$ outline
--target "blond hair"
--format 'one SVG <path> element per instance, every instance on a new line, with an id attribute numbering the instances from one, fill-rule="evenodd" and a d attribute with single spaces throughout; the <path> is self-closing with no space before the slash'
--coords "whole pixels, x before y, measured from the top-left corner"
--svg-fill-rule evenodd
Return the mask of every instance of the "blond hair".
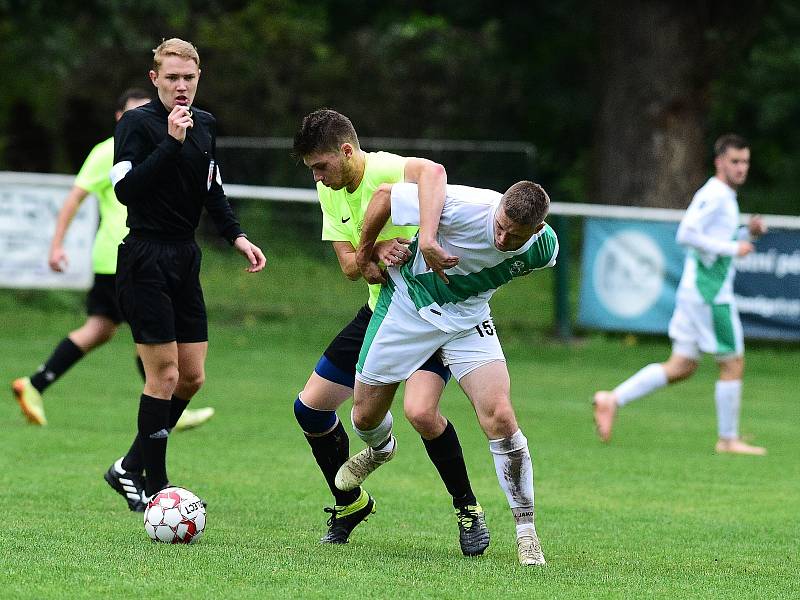
<path id="1" fill-rule="evenodd" d="M 163 59 L 168 56 L 177 56 L 181 58 L 194 61 L 199 68 L 200 64 L 200 60 L 198 52 L 195 46 L 191 43 L 178 38 L 172 38 L 167 40 L 163 40 L 153 51 L 154 56 L 152 69 L 157 72 L 160 69 Z"/>

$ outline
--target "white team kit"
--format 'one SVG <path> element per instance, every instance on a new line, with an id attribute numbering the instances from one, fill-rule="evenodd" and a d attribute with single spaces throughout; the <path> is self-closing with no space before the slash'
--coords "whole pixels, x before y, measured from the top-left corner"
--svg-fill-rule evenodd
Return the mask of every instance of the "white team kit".
<path id="1" fill-rule="evenodd" d="M 493 323 L 488 302 L 497 288 L 515 278 L 555 264 L 558 246 L 555 233 L 547 224 L 520 248 L 512 251 L 500 251 L 495 247 L 494 218 L 503 195 L 494 191 L 449 184 L 438 230 L 438 241 L 446 253 L 460 257 L 459 264 L 445 271 L 449 281 L 448 285 L 428 269 L 415 239 L 410 247 L 412 259 L 400 267 L 388 267 L 388 282 L 383 286 L 359 356 L 356 378 L 363 383 L 381 385 L 404 381 L 435 352 L 440 350 L 442 360 L 458 380 L 479 366 L 497 360 L 505 360 Z M 416 184 L 398 183 L 391 188 L 391 218 L 394 225 L 419 225 L 419 202 Z"/>
<path id="2" fill-rule="evenodd" d="M 738 250 L 739 210 L 735 191 L 717 177 L 712 177 L 695 194 L 678 228 L 677 241 L 689 248 L 677 293 L 676 307 L 669 325 L 669 335 L 673 342 L 673 352 L 697 360 L 700 351 L 716 355 L 719 360 L 743 354 L 743 334 L 733 292 L 733 282 L 735 271 L 733 260 Z"/>

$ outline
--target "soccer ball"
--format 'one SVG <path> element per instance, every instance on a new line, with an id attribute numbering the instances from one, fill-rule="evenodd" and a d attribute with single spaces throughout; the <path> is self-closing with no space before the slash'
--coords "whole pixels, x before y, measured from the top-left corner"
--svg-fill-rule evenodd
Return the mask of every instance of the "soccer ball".
<path id="1" fill-rule="evenodd" d="M 185 489 L 177 487 L 168 487 L 155 495 L 150 501 L 144 513 L 144 526 L 147 533 L 153 541 L 176 544 L 188 544 L 193 543 L 201 537 L 205 527 L 206 517 L 206 512 L 201 500 L 193 493 Z"/>

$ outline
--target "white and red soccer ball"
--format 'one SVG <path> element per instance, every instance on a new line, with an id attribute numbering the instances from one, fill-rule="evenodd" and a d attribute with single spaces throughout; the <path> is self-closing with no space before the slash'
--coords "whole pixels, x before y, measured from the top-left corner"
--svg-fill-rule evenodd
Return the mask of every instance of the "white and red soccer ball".
<path id="1" fill-rule="evenodd" d="M 144 527 L 149 536 L 153 541 L 176 544 L 188 544 L 193 543 L 201 537 L 205 527 L 206 517 L 206 512 L 201 500 L 193 493 L 183 488 L 175 487 L 169 487 L 157 493 L 150 501 L 144 513 Z"/>

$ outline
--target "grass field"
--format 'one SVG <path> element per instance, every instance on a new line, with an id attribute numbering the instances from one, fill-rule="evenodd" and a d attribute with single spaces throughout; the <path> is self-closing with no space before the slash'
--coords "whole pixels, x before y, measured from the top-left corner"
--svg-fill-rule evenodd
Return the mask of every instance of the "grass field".
<path id="1" fill-rule="evenodd" d="M 244 274 L 237 256 L 208 251 L 204 278 L 212 323 L 207 383 L 195 405 L 214 405 L 218 415 L 205 427 L 170 437 L 169 460 L 171 479 L 209 500 L 207 532 L 201 542 L 188 548 L 150 544 L 140 520 L 101 479 L 107 466 L 127 449 L 134 431 L 139 384 L 128 330 L 86 359 L 45 394 L 49 427 L 28 427 L 8 392 L 0 407 L 0 500 L 5 524 L 0 530 L 0 598 L 160 597 L 176 593 L 185 598 L 800 598 L 800 527 L 800 448 L 797 368 L 800 348 L 763 346 L 748 349 L 742 430 L 770 449 L 767 458 L 715 456 L 714 365 L 706 361 L 693 380 L 623 409 L 612 444 L 602 447 L 594 437 L 589 401 L 594 388 L 611 386 L 647 362 L 663 359 L 669 351 L 666 340 L 593 335 L 567 346 L 552 341 L 546 336 L 551 313 L 550 275 L 536 275 L 502 289 L 494 303 L 495 318 L 509 359 L 515 407 L 533 454 L 536 477 L 537 524 L 549 565 L 542 570 L 517 566 L 512 521 L 485 441 L 467 401 L 455 385 L 449 385 L 442 406 L 459 433 L 475 491 L 486 512 L 493 542 L 483 558 L 466 560 L 459 553 L 456 526 L 448 497 L 413 430 L 395 409 L 400 452 L 394 462 L 373 475 L 366 488 L 377 498 L 378 510 L 344 547 L 319 546 L 330 497 L 290 408 L 324 346 L 363 301 L 363 288 L 337 276 L 333 263 L 278 256 L 258 277 Z M 67 331 L 81 322 L 81 294 L 1 291 L 0 380 L 31 373 Z M 349 403 L 340 413 L 349 428 Z M 353 452 L 362 445 L 351 436 Z"/>

